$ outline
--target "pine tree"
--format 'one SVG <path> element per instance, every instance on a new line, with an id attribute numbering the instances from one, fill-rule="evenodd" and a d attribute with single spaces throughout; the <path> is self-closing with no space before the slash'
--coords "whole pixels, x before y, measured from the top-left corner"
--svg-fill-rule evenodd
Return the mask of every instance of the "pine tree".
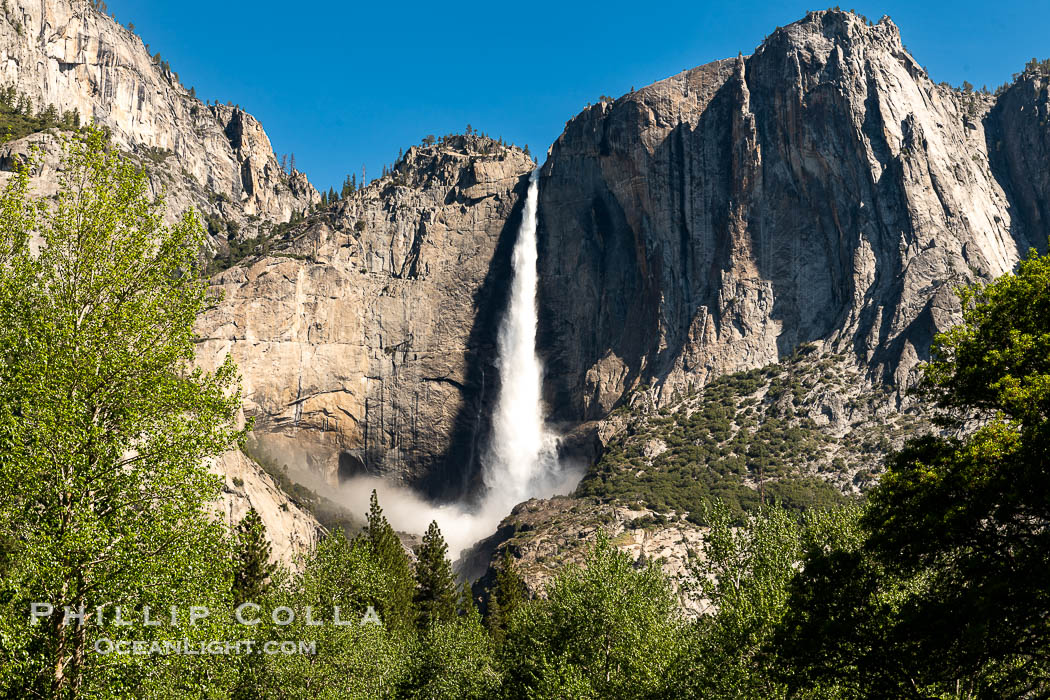
<path id="1" fill-rule="evenodd" d="M 417 626 L 422 632 L 439 623 L 451 621 L 456 616 L 458 592 L 451 565 L 447 557 L 447 546 L 436 521 L 432 521 L 418 550 L 415 574 L 416 585 L 415 602 L 417 610 Z"/>
<path id="2" fill-rule="evenodd" d="M 291 153 L 289 160 L 289 174 L 296 172 L 296 167 L 295 154 Z"/>
<path id="3" fill-rule="evenodd" d="M 334 203 L 337 199 L 335 191 L 333 186 L 329 191 L 327 196 L 327 200 L 329 204 Z"/>
<path id="4" fill-rule="evenodd" d="M 40 115 L 40 117 L 48 127 L 56 125 L 58 122 L 58 112 L 54 104 L 49 104 L 46 108 Z"/>
<path id="5" fill-rule="evenodd" d="M 255 601 L 266 592 L 275 567 L 270 563 L 271 548 L 266 536 L 265 526 L 255 508 L 250 508 L 236 527 L 235 536 L 233 591 L 235 605 Z"/>
<path id="6" fill-rule="evenodd" d="M 413 601 L 415 586 L 409 559 L 397 535 L 386 519 L 378 502 L 377 492 L 373 489 L 370 501 L 370 509 L 367 515 L 368 529 L 368 540 L 384 574 L 386 587 L 385 601 L 380 612 L 381 618 L 390 625 L 404 629 L 413 625 L 415 616 Z"/>
<path id="7" fill-rule="evenodd" d="M 258 602 L 270 586 L 270 580 L 275 568 L 270 562 L 270 545 L 265 535 L 265 528 L 258 513 L 254 508 L 250 508 L 235 530 L 235 540 L 233 590 L 234 606 L 249 602 Z M 238 670 L 237 684 L 230 696 L 231 700 L 247 700 L 258 697 L 255 687 L 259 681 L 262 670 L 262 664 L 259 657 L 250 655 L 244 659 Z"/>
<path id="8" fill-rule="evenodd" d="M 480 615 L 471 585 L 469 581 L 465 581 L 460 587 L 457 600 L 458 610 L 459 617 L 470 617 L 474 615 Z"/>
<path id="9" fill-rule="evenodd" d="M 508 550 L 504 550 L 500 563 L 496 570 L 496 582 L 490 596 L 487 619 L 488 627 L 493 637 L 497 641 L 501 640 L 510 618 L 515 611 L 524 604 L 527 598 L 527 591 L 524 581 L 514 563 L 514 559 Z"/>

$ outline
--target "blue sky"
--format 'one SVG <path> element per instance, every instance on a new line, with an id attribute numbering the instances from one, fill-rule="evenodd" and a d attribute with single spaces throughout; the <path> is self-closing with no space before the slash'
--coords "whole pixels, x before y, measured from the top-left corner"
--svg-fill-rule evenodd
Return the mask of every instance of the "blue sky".
<path id="1" fill-rule="evenodd" d="M 567 120 L 602 94 L 616 96 L 702 63 L 751 51 L 777 26 L 787 24 L 822 6 L 791 1 L 777 2 L 569 2 L 442 3 L 313 1 L 294 3 L 266 0 L 107 0 L 109 10 L 143 37 L 202 98 L 236 102 L 262 121 L 278 153 L 295 153 L 297 165 L 319 187 L 337 186 L 346 174 L 366 166 L 370 178 L 395 159 L 399 149 L 418 142 L 426 135 L 460 132 L 468 125 L 541 153 L 557 138 Z M 1006 0 L 997 2 L 858 2 L 849 6 L 875 20 L 888 13 L 901 28 L 904 43 L 935 80 L 959 84 L 964 80 L 994 89 L 1032 57 L 1050 58 L 1050 3 Z"/>

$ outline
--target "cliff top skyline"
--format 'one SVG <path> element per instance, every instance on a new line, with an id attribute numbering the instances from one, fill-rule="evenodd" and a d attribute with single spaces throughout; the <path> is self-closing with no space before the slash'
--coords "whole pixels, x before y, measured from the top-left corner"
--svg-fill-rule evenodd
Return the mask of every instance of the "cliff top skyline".
<path id="1" fill-rule="evenodd" d="M 326 0 L 297 15 L 274 2 L 253 3 L 249 14 L 241 3 L 144 3 L 133 0 L 107 0 L 108 9 L 123 25 L 132 24 L 154 54 L 158 52 L 202 99 L 237 103 L 264 122 L 277 153 L 295 153 L 297 165 L 319 189 L 337 188 L 349 172 L 374 177 L 404 149 L 428 135 L 461 132 L 468 124 L 494 137 L 529 147 L 541 159 L 568 119 L 603 95 L 615 97 L 692 67 L 753 50 L 774 28 L 800 20 L 810 10 L 827 9 L 811 2 L 787 2 L 775 7 L 752 1 L 722 7 L 715 3 L 676 3 L 656 16 L 639 16 L 637 6 L 618 1 L 594 8 L 538 3 L 524 11 L 465 2 L 442 14 L 421 3 L 353 6 Z M 994 14 L 978 2 L 859 2 L 847 7 L 875 21 L 887 13 L 900 28 L 905 45 L 936 82 L 994 87 L 1009 80 L 1030 58 L 1050 55 L 1043 28 L 1050 22 L 1050 6 L 1016 0 L 997 4 Z"/>

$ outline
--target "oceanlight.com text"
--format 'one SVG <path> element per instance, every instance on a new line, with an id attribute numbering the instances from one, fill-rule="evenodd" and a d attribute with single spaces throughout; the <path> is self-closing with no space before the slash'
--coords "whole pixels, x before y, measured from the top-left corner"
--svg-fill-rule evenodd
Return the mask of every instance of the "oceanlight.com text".
<path id="1" fill-rule="evenodd" d="M 267 641 L 249 640 L 209 641 L 172 640 L 158 641 L 136 640 L 114 640 L 104 638 L 94 641 L 93 650 L 99 655 L 243 655 L 258 654 L 281 655 L 316 655 L 316 641 L 271 640 Z"/>

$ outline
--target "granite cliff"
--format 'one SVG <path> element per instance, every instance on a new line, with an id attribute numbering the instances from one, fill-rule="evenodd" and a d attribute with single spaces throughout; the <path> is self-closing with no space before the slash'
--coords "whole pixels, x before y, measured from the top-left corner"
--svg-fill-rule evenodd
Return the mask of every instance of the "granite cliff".
<path id="1" fill-rule="evenodd" d="M 223 223 L 212 226 L 214 249 L 224 249 L 227 237 L 236 234 L 250 236 L 305 212 L 320 199 L 304 174 L 283 172 L 261 123 L 241 109 L 225 105 L 205 105 L 183 86 L 167 64 L 150 52 L 138 36 L 83 0 L 7 0 L 0 11 L 0 86 L 9 87 L 30 100 L 35 111 L 53 105 L 58 112 L 77 112 L 82 124 L 93 122 L 110 130 L 114 143 L 148 165 L 154 192 L 165 192 L 172 219 L 192 208 Z M 13 154 L 24 154 L 32 144 L 43 142 L 48 156 L 36 180 L 45 192 L 54 182 L 55 148 L 46 148 L 54 137 L 33 135 L 5 145 L 0 160 L 10 164 Z"/>
<path id="2" fill-rule="evenodd" d="M 862 491 L 877 480 L 883 454 L 929 427 L 906 393 L 935 335 L 960 320 L 955 287 L 1000 276 L 1032 248 L 1047 250 L 1050 158 L 1047 65 L 1033 63 L 994 95 L 935 84 L 903 45 L 897 28 L 887 17 L 873 24 L 852 13 L 826 10 L 774 31 L 752 54 L 701 66 L 614 100 L 591 105 L 568 123 L 542 169 L 540 213 L 540 346 L 547 363 L 546 395 L 555 419 L 573 431 L 566 445 L 593 465 L 573 497 L 524 505 L 463 561 L 514 553 L 533 592 L 541 591 L 548 562 L 577 559 L 599 526 L 632 541 L 684 542 L 700 498 L 717 496 L 739 505 L 774 498 L 795 507 L 827 502 L 838 492 Z M 688 555 L 681 546 L 662 555 L 666 573 L 681 572 Z M 640 530 L 633 518 L 642 511 L 655 514 Z M 553 514 L 557 527 L 536 521 L 544 511 Z"/>
<path id="3" fill-rule="evenodd" d="M 1046 94 L 1042 72 L 1028 71 L 994 97 L 935 84 L 904 48 L 897 28 L 887 17 L 874 24 L 855 14 L 823 10 L 774 32 L 750 55 L 717 61 L 588 108 L 569 121 L 540 172 L 540 351 L 546 362 L 545 395 L 553 417 L 570 435 L 565 449 L 593 462 L 616 431 L 601 421 L 634 392 L 644 391 L 657 409 L 672 404 L 720 375 L 769 365 L 810 343 L 870 391 L 908 386 L 934 335 L 958 319 L 956 285 L 1003 274 L 1032 246 L 1045 247 L 1046 181 L 1023 173 L 1044 171 Z M 231 351 L 245 374 L 248 413 L 257 418 L 259 447 L 331 484 L 363 472 L 413 484 L 437 498 L 460 498 L 476 483 L 477 457 L 487 438 L 487 410 L 496 391 L 492 344 L 505 297 L 507 258 L 530 158 L 473 136 L 410 149 L 389 176 L 314 216 L 216 280 L 228 298 L 202 325 L 203 355 L 216 359 Z M 902 406 L 903 396 L 891 391 L 873 413 Z"/>
<path id="4" fill-rule="evenodd" d="M 654 382 L 662 402 L 719 374 L 771 364 L 802 343 L 817 341 L 831 352 L 847 352 L 881 381 L 904 386 L 935 335 L 957 319 L 955 285 L 1004 273 L 1032 246 L 1046 246 L 1046 78 L 1027 74 L 995 98 L 935 84 L 903 46 L 897 27 L 886 17 L 873 25 L 855 14 L 823 10 L 773 32 L 752 54 L 695 68 L 615 100 L 594 104 L 570 121 L 543 168 L 541 211 L 542 342 L 549 372 L 548 397 L 559 418 L 570 423 L 603 416 L 634 386 Z"/>
<path id="5" fill-rule="evenodd" d="M 505 302 L 510 250 L 528 174 L 536 165 L 523 151 L 480 136 L 453 136 L 435 145 L 410 148 L 394 167 L 393 172 L 317 214 L 239 265 L 214 277 L 226 300 L 200 322 L 202 362 L 217 362 L 231 353 L 244 375 L 245 412 L 256 419 L 254 448 L 266 459 L 287 464 L 308 482 L 333 484 L 358 475 L 379 476 L 417 486 L 434 496 L 459 497 L 469 490 L 498 381 L 494 369 L 496 327 Z"/>

